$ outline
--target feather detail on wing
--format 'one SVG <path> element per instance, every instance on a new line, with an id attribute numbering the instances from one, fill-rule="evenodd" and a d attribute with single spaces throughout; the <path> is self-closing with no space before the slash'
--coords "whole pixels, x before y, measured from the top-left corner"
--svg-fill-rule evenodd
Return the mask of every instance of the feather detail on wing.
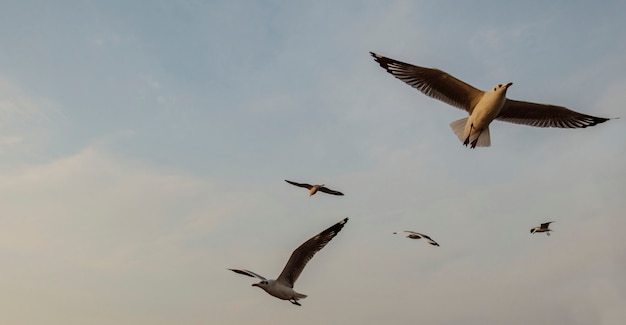
<path id="1" fill-rule="evenodd" d="M 573 128 L 584 128 L 605 122 L 610 119 L 592 116 L 580 113 L 561 106 L 534 103 L 507 99 L 496 119 L 501 121 L 538 127 Z"/>
<path id="2" fill-rule="evenodd" d="M 428 96 L 444 102 L 455 107 L 465 110 L 471 114 L 474 107 L 482 97 L 484 92 L 464 82 L 441 70 L 422 67 L 406 63 L 385 57 L 370 51 L 371 54 L 381 67 L 394 76 Z"/>
<path id="3" fill-rule="evenodd" d="M 311 238 L 298 247 L 292 254 L 289 260 L 281 273 L 276 280 L 292 288 L 295 282 L 298 278 L 306 265 L 314 255 L 328 244 L 339 232 L 344 226 L 348 220 L 348 218 L 346 218 Z"/>

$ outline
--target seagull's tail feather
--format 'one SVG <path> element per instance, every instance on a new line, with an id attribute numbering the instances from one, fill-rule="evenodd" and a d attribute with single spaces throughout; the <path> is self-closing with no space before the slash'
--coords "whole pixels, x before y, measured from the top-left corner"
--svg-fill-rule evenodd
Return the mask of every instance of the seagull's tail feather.
<path id="1" fill-rule="evenodd" d="M 296 292 L 295 293 L 295 298 L 296 300 L 303 299 L 307 297 L 307 295 Z"/>
<path id="2" fill-rule="evenodd" d="M 450 126 L 461 142 L 465 141 L 467 137 L 465 134 L 465 126 L 469 117 L 468 117 L 457 120 L 451 123 Z"/>
<path id="3" fill-rule="evenodd" d="M 478 147 L 490 147 L 491 144 L 490 139 L 490 133 L 488 125 L 479 135 L 476 145 Z"/>

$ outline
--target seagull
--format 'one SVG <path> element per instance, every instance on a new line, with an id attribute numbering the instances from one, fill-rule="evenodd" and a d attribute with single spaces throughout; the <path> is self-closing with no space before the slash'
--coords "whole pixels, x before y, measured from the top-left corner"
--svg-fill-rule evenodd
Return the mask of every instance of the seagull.
<path id="1" fill-rule="evenodd" d="M 546 232 L 546 235 L 550 236 L 550 231 L 554 231 L 551 229 L 549 229 L 549 225 L 555 221 L 549 221 L 551 222 L 542 223 L 541 226 L 532 228 L 530 231 L 531 234 L 537 232 Z"/>
<path id="2" fill-rule="evenodd" d="M 295 282 L 298 278 L 309 260 L 319 251 L 323 248 L 337 235 L 347 222 L 349 218 L 345 218 L 317 235 L 311 238 L 298 247 L 292 254 L 283 270 L 276 280 L 269 280 L 262 276 L 251 271 L 243 269 L 228 269 L 237 273 L 260 279 L 261 281 L 252 285 L 260 288 L 264 290 L 269 294 L 280 299 L 289 301 L 295 305 L 301 306 L 298 300 L 308 297 L 306 295 L 296 292 L 293 288 Z"/>
<path id="3" fill-rule="evenodd" d="M 416 239 L 424 239 L 430 244 L 434 246 L 440 246 L 440 245 L 428 236 L 423 234 L 411 231 L 403 231 L 400 233 L 404 233 L 405 234 L 407 238 Z M 394 232 L 393 234 L 398 234 L 398 232 Z"/>
<path id="4" fill-rule="evenodd" d="M 482 91 L 464 82 L 441 70 L 418 66 L 402 62 L 370 52 L 379 65 L 392 75 L 420 91 L 426 95 L 468 112 L 470 116 L 453 122 L 449 125 L 465 147 L 469 144 L 470 148 L 491 146 L 489 124 L 495 119 L 502 121 L 539 127 L 574 128 L 584 128 L 605 122 L 610 118 L 596 117 L 576 112 L 565 107 L 512 100 L 506 98 L 506 92 L 513 83 L 498 84 L 488 91 Z"/>
<path id="5" fill-rule="evenodd" d="M 319 191 L 330 194 L 341 196 L 345 195 L 344 194 L 338 191 L 332 190 L 328 188 L 323 184 L 319 185 L 312 185 L 304 183 L 298 183 L 287 180 L 284 180 L 288 183 L 299 187 L 303 187 L 309 189 L 310 196 L 314 195 L 315 194 Z"/>

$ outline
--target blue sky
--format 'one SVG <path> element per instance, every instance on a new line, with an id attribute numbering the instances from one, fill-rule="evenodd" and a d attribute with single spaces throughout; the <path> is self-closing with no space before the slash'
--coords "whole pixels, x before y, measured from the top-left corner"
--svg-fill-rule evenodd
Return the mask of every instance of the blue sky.
<path id="1" fill-rule="evenodd" d="M 43 1 L 5 1 L 0 16 L 0 247 L 2 324 L 251 324 L 302 323 L 367 324 L 421 322 L 433 324 L 529 323 L 617 324 L 626 318 L 626 249 L 620 232 L 626 225 L 626 127 L 624 122 L 626 95 L 626 5 L 623 1 L 477 2 L 427 1 L 262 2 L 244 1 L 77 1 L 58 3 Z M 561 105 L 595 116 L 622 117 L 591 128 L 575 130 L 542 129 L 497 122 L 491 125 L 492 147 L 472 150 L 463 147 L 447 125 L 466 113 L 423 95 L 385 72 L 370 57 L 369 50 L 409 63 L 441 69 L 481 89 L 511 81 L 508 98 Z M 246 268 L 274 279 L 278 275 L 292 250 L 311 236 L 347 216 L 351 219 L 341 233 L 310 262 L 294 288 L 308 296 L 299 308 L 250 286 L 253 280 L 233 273 L 225 268 Z M 345 197 L 308 196 L 306 191 L 288 185 L 283 179 L 326 184 L 345 193 Z M 437 247 L 391 235 L 401 229 L 426 233 L 442 245 Z M 554 219 L 554 235 L 529 234 L 529 228 Z"/>

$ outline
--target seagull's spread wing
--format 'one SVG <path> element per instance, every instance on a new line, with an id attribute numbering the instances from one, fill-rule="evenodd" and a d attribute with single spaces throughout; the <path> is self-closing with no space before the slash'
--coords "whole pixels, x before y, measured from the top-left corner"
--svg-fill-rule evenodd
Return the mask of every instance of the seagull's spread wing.
<path id="1" fill-rule="evenodd" d="M 244 275 L 251 277 L 255 277 L 263 281 L 267 281 L 268 280 L 264 277 L 251 271 L 243 269 L 228 269 L 236 273 Z"/>
<path id="2" fill-rule="evenodd" d="M 325 193 L 336 195 L 343 196 L 344 194 L 338 191 L 332 190 L 328 188 L 321 186 L 318 190 Z"/>
<path id="3" fill-rule="evenodd" d="M 549 226 L 553 221 L 545 223 L 540 224 L 542 225 L 539 227 L 545 229 L 549 228 Z"/>
<path id="4" fill-rule="evenodd" d="M 305 187 L 303 188 L 311 189 L 312 185 L 303 183 L 298 183 L 287 180 L 284 180 L 288 183 L 299 187 Z"/>
<path id="5" fill-rule="evenodd" d="M 496 119 L 507 122 L 532 126 L 539 127 L 572 128 L 584 128 L 608 121 L 610 118 L 604 118 L 596 117 L 584 114 L 559 106 L 511 100 L 507 99 L 504 104 L 499 114 Z"/>
<path id="6" fill-rule="evenodd" d="M 295 282 L 303 270 L 307 263 L 314 255 L 316 253 L 327 245 L 339 232 L 344 226 L 348 220 L 348 217 L 337 223 L 308 240 L 297 248 L 292 254 L 282 272 L 276 280 L 292 288 Z"/>
<path id="7" fill-rule="evenodd" d="M 444 102 L 448 104 L 467 111 L 471 113 L 475 105 L 481 98 L 484 92 L 464 82 L 441 70 L 422 67 L 402 62 L 382 56 L 376 53 L 370 52 L 379 65 L 392 75 L 420 91 L 426 95 Z"/>
<path id="8" fill-rule="evenodd" d="M 425 235 L 422 234 L 423 238 L 426 239 L 429 244 L 436 246 L 440 246 L 437 242 L 430 238 L 429 236 Z"/>

